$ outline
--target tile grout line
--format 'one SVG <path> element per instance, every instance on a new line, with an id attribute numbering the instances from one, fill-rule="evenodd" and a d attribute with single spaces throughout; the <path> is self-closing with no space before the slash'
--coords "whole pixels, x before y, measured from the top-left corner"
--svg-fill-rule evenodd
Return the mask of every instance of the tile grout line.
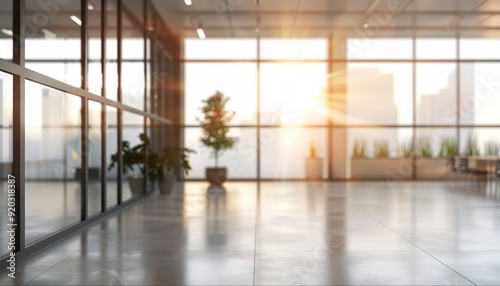
<path id="1" fill-rule="evenodd" d="M 43 274 L 50 270 L 64 261 L 68 258 L 70 257 L 81 250 L 76 250 L 66 256 L 62 259 L 37 275 L 31 279 L 22 284 L 23 285 L 29 285 L 27 284 Z"/>
<path id="2" fill-rule="evenodd" d="M 434 256 L 406 238 L 395 231 L 379 220 L 372 216 L 372 215 L 353 204 L 353 208 L 354 207 L 363 213 L 383 226 L 390 231 L 406 241 L 427 255 L 443 265 L 457 274 L 474 285 L 477 286 L 477 284 L 457 271 Z"/>

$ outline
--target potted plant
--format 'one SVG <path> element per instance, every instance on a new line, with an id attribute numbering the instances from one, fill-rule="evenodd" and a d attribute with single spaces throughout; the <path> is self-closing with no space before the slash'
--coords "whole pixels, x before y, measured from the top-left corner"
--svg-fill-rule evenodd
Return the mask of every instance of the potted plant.
<path id="1" fill-rule="evenodd" d="M 209 168 L 206 169 L 206 179 L 211 185 L 220 186 L 227 180 L 227 168 L 220 168 L 218 164 L 219 158 L 224 151 L 233 148 L 237 141 L 237 138 L 229 136 L 229 129 L 228 124 L 233 118 L 236 112 L 230 112 L 226 110 L 226 105 L 229 100 L 222 92 L 216 90 L 216 93 L 203 101 L 203 105 L 201 109 L 203 115 L 202 119 L 197 118 L 203 133 L 200 139 L 203 145 L 204 145 L 212 151 L 212 155 L 215 159 L 215 167 Z"/>
<path id="2" fill-rule="evenodd" d="M 174 170 L 177 169 L 181 172 L 185 172 L 187 176 L 191 168 L 188 158 L 188 153 L 195 153 L 195 151 L 187 148 L 173 148 L 168 146 L 163 148 L 163 149 L 159 156 L 159 164 L 158 168 L 162 171 L 159 180 L 158 184 L 159 192 L 163 195 L 168 195 L 172 193 L 173 187 L 176 177 Z"/>
<path id="3" fill-rule="evenodd" d="M 459 164 L 458 169 L 461 171 L 467 171 L 469 168 L 469 157 L 478 156 L 480 155 L 480 150 L 479 150 L 477 137 L 473 134 L 469 134 L 469 135 L 466 140 L 464 153 L 464 157 L 460 157 L 459 160 Z"/>
<path id="4" fill-rule="evenodd" d="M 428 137 L 421 137 L 417 139 L 416 146 L 416 153 L 417 157 L 424 158 L 432 158 L 434 153 L 431 141 L 432 140 Z"/>
<path id="5" fill-rule="evenodd" d="M 419 137 L 416 141 L 416 154 L 417 158 L 416 165 L 416 174 L 417 178 L 432 179 L 440 178 L 445 175 L 448 171 L 449 158 L 446 156 L 449 154 L 453 154 L 454 150 L 453 149 L 453 143 L 457 141 L 449 137 L 441 140 L 437 158 L 435 155 L 431 137 Z"/>
<path id="6" fill-rule="evenodd" d="M 406 142 L 404 142 L 399 145 L 399 149 L 398 154 L 399 152 L 399 157 L 407 159 L 411 158 L 414 152 L 413 149 L 413 143 L 411 139 Z"/>
<path id="7" fill-rule="evenodd" d="M 455 169 L 456 164 L 456 160 L 455 156 L 457 155 L 458 149 L 458 144 L 456 138 L 452 137 L 443 137 L 440 143 L 439 157 L 442 158 L 447 158 L 447 163 L 445 164 L 453 170 Z"/>
<path id="8" fill-rule="evenodd" d="M 390 153 L 389 144 L 390 143 L 386 140 L 380 140 L 374 142 L 374 157 L 377 158 L 388 158 Z"/>
<path id="9" fill-rule="evenodd" d="M 305 159 L 306 161 L 306 178 L 309 180 L 321 180 L 323 177 L 323 159 L 319 157 L 318 156 L 318 151 L 316 145 L 312 142 L 310 142 L 309 147 L 308 153 L 309 153 L 307 158 Z"/>
<path id="10" fill-rule="evenodd" d="M 485 143 L 485 155 L 489 157 L 498 157 L 500 152 L 500 145 L 498 142 L 494 141 L 489 141 Z"/>
<path id="11" fill-rule="evenodd" d="M 373 155 L 370 159 L 367 155 L 367 143 L 363 140 L 355 140 L 351 161 L 351 179 L 386 179 L 387 176 L 398 175 L 399 160 L 395 158 L 391 158 L 390 143 L 386 140 L 375 140 L 373 143 Z"/>
<path id="12" fill-rule="evenodd" d="M 128 141 L 122 141 L 121 155 L 117 152 L 111 156 L 111 162 L 108 168 L 110 171 L 118 162 L 119 155 L 122 159 L 123 174 L 126 174 L 132 195 L 137 195 L 145 192 L 144 187 L 146 185 L 145 178 L 148 177 L 150 183 L 154 186 L 154 183 L 160 175 L 161 172 L 158 168 L 158 157 L 150 148 L 150 139 L 144 134 L 140 134 L 139 137 L 141 142 L 135 146 L 131 147 Z M 148 170 L 148 174 L 146 174 L 146 169 Z"/>

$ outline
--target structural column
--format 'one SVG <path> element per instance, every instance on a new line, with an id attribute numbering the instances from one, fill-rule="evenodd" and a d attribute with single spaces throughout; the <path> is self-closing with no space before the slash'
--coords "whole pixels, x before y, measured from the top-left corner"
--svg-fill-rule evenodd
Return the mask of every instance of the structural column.
<path id="1" fill-rule="evenodd" d="M 329 66 L 328 85 L 330 93 L 330 121 L 333 128 L 331 135 L 332 149 L 330 155 L 330 179 L 339 180 L 343 180 L 348 178 L 350 174 L 349 170 L 350 166 L 347 142 L 347 128 L 344 127 L 346 123 L 347 113 L 347 57 L 346 53 L 347 49 L 347 39 L 346 35 L 338 34 L 333 34 L 330 39 L 330 52 L 329 56 L 330 60 Z"/>

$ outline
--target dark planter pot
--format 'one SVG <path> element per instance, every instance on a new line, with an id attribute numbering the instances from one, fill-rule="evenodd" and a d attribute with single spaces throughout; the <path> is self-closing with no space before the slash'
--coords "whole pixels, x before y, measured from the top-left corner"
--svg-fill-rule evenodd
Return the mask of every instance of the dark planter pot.
<path id="1" fill-rule="evenodd" d="M 456 170 L 456 157 L 454 156 L 448 156 L 447 160 L 447 164 L 448 168 L 453 169 L 451 170 Z"/>
<path id="2" fill-rule="evenodd" d="M 129 176 L 127 177 L 131 192 L 133 196 L 135 196 L 146 193 L 145 192 L 144 187 L 145 181 L 144 177 L 137 177 Z"/>
<path id="3" fill-rule="evenodd" d="M 165 177 L 161 183 L 160 181 L 158 185 L 160 194 L 165 195 L 169 195 L 172 193 L 174 184 L 176 179 L 176 176 L 173 174 L 166 174 Z"/>
<path id="4" fill-rule="evenodd" d="M 206 168 L 206 178 L 208 182 L 212 185 L 217 186 L 222 186 L 222 185 L 227 179 L 227 168 Z"/>

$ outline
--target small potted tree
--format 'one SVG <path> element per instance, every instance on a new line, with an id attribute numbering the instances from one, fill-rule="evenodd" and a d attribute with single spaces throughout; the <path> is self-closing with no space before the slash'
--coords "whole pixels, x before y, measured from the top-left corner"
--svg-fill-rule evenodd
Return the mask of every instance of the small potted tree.
<path id="1" fill-rule="evenodd" d="M 203 145 L 210 149 L 215 161 L 215 167 L 209 168 L 206 169 L 206 179 L 211 185 L 220 186 L 227 180 L 227 168 L 219 168 L 219 158 L 223 152 L 234 147 L 237 141 L 237 138 L 229 136 L 229 129 L 228 124 L 233 118 L 236 112 L 230 112 L 226 110 L 226 105 L 229 100 L 222 92 L 216 91 L 213 95 L 203 101 L 203 105 L 201 109 L 203 115 L 202 119 L 197 118 L 203 133 L 200 139 Z"/>
<path id="2" fill-rule="evenodd" d="M 312 142 L 310 142 L 309 147 L 308 153 L 309 153 L 307 158 L 306 159 L 306 179 L 311 180 L 321 180 L 323 177 L 323 159 L 319 157 L 318 156 L 318 151 L 316 145 Z"/>

